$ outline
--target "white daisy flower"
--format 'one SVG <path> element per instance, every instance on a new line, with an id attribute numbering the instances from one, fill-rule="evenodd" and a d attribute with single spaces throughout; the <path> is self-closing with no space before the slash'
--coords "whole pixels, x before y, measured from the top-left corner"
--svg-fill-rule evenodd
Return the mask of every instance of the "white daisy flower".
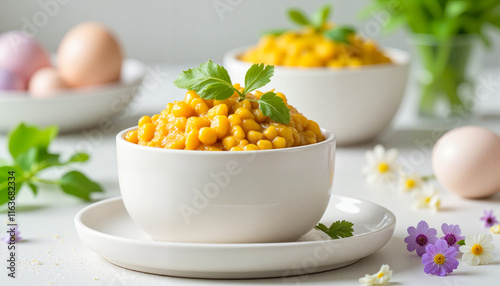
<path id="1" fill-rule="evenodd" d="M 465 239 L 465 245 L 460 246 L 459 250 L 463 253 L 462 261 L 468 265 L 476 266 L 482 264 L 488 264 L 493 260 L 493 256 L 490 252 L 494 249 L 494 245 L 491 243 L 492 239 L 492 235 L 490 234 L 477 233 L 474 235 L 467 235 Z"/>
<path id="2" fill-rule="evenodd" d="M 399 169 L 399 165 L 397 163 L 398 151 L 395 149 L 391 149 L 386 152 L 386 151 L 382 145 L 376 145 L 373 151 L 366 151 L 366 158 L 367 164 L 363 167 L 362 171 L 367 177 L 367 182 L 370 184 L 383 184 L 388 183 L 393 181 L 397 178 L 397 174 Z"/>
<path id="3" fill-rule="evenodd" d="M 403 192 L 410 192 L 421 189 L 423 184 L 423 180 L 421 176 L 417 173 L 408 174 L 402 173 L 400 176 L 398 184 L 399 186 L 399 190 Z"/>
<path id="4" fill-rule="evenodd" d="M 365 277 L 360 278 L 359 281 L 361 283 L 368 286 L 375 285 L 383 285 L 389 282 L 389 281 L 392 277 L 393 272 L 387 264 L 383 264 L 385 265 L 382 265 L 379 271 L 373 275 L 365 274 Z"/>
<path id="5" fill-rule="evenodd" d="M 500 224 L 499 224 L 492 226 L 490 229 L 490 231 L 494 234 L 500 234 Z"/>
<path id="6" fill-rule="evenodd" d="M 423 185 L 422 189 L 413 193 L 414 201 L 415 199 L 414 207 L 419 208 L 430 208 L 434 210 L 434 211 L 438 211 L 440 207 L 441 203 L 441 201 L 438 195 L 439 191 L 440 190 L 436 189 L 434 185 L 430 183 L 428 183 Z"/>

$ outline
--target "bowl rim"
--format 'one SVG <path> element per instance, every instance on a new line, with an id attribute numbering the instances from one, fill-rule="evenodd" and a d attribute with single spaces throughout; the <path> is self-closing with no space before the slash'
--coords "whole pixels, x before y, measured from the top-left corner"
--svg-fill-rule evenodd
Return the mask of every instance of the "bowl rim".
<path id="1" fill-rule="evenodd" d="M 137 148 L 140 150 L 163 153 L 170 153 L 179 154 L 194 155 L 199 156 L 203 154 L 202 156 L 227 156 L 234 155 L 238 156 L 242 155 L 246 155 L 254 153 L 274 153 L 278 152 L 282 153 L 299 151 L 304 149 L 308 149 L 316 147 L 321 147 L 322 145 L 333 144 L 335 148 L 335 142 L 336 138 L 333 132 L 331 132 L 328 130 L 321 128 L 322 133 L 325 137 L 325 140 L 317 143 L 300 146 L 283 148 L 279 149 L 260 150 L 240 151 L 236 152 L 224 151 L 220 151 L 212 152 L 208 151 L 176 149 L 169 149 L 154 147 L 143 146 L 129 142 L 124 139 L 124 135 L 129 131 L 133 130 L 138 129 L 138 126 L 134 126 L 125 129 L 119 132 L 116 136 L 116 144 L 130 144 L 131 148 Z"/>
<path id="2" fill-rule="evenodd" d="M 54 96 L 46 97 L 33 97 L 29 95 L 29 91 L 25 90 L 0 90 L 0 103 L 7 103 L 14 102 L 21 103 L 25 102 L 44 101 L 48 102 L 53 101 L 70 100 L 85 97 L 85 98 L 100 97 L 107 93 L 140 85 L 147 73 L 145 64 L 137 59 L 127 58 L 122 61 L 122 75 L 127 68 L 129 71 L 135 69 L 132 76 L 124 81 L 121 77 L 118 82 L 106 83 L 105 84 L 82 87 L 60 89 Z"/>
<path id="3" fill-rule="evenodd" d="M 374 71 L 379 71 L 385 69 L 389 69 L 409 66 L 410 62 L 410 56 L 409 52 L 395 48 L 383 48 L 382 51 L 394 61 L 391 63 L 387 63 L 366 65 L 354 68 L 349 68 L 333 69 L 326 67 L 293 67 L 281 65 L 274 65 L 276 71 L 280 72 L 280 74 L 303 74 L 303 72 L 325 75 L 344 73 L 354 73 Z M 238 67 L 248 69 L 253 63 L 243 61 L 238 58 L 239 55 L 249 48 L 255 45 L 249 45 L 232 49 L 226 52 L 223 57 L 223 62 L 226 67 L 230 65 L 237 65 Z"/>

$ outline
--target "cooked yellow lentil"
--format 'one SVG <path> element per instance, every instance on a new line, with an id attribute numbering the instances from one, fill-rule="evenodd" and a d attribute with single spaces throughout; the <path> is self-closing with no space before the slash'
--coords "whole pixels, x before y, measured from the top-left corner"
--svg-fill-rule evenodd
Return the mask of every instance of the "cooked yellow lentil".
<path id="1" fill-rule="evenodd" d="M 135 144 L 146 146 L 173 149 L 212 151 L 242 151 L 275 149 L 312 144 L 325 140 L 317 123 L 308 119 L 297 111 L 294 107 L 288 105 L 291 117 L 288 125 L 272 121 L 269 117 L 263 115 L 257 103 L 247 99 L 238 102 L 238 94 L 236 93 L 230 98 L 223 100 L 206 100 L 201 98 L 193 91 L 187 91 L 184 101 L 177 101 L 173 103 L 168 103 L 165 109 L 159 114 L 141 117 L 138 122 L 138 129 L 130 131 L 125 135 L 125 140 Z M 258 100 L 263 93 L 257 91 L 253 94 L 248 94 L 247 98 Z M 275 93 L 280 97 L 286 102 L 286 97 L 281 93 Z M 243 89 L 237 84 L 235 86 L 242 93 Z"/>
<path id="2" fill-rule="evenodd" d="M 300 67 L 328 67 L 332 68 L 355 67 L 366 65 L 385 63 L 389 63 L 392 61 L 380 51 L 376 44 L 373 40 L 365 40 L 358 35 L 351 35 L 349 39 L 349 44 L 334 42 L 312 28 L 306 28 L 299 31 L 289 31 L 279 35 L 266 35 L 262 37 L 256 46 L 250 48 L 241 56 L 241 60 L 254 63 L 263 63 L 269 65 L 278 65 Z"/>

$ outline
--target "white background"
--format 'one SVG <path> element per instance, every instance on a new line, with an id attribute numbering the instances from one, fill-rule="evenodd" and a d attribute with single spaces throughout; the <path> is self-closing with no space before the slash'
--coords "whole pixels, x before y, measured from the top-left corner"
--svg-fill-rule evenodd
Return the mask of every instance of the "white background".
<path id="1" fill-rule="evenodd" d="M 332 3 L 334 8 L 332 19 L 338 23 L 354 25 L 363 33 L 378 40 L 381 45 L 409 49 L 408 38 L 403 31 L 388 35 L 380 31 L 381 24 L 388 15 L 383 15 L 361 20 L 359 14 L 371 0 L 339 0 L 331 1 L 317 0 L 313 1 L 297 0 L 179 0 L 79 0 L 0 0 L 0 32 L 16 29 L 23 29 L 39 38 L 51 52 L 56 52 L 58 44 L 66 32 L 76 24 L 86 21 L 99 21 L 114 30 L 124 45 L 127 55 L 148 62 L 163 62 L 171 64 L 186 63 L 198 63 L 210 59 L 220 62 L 224 52 L 232 48 L 255 43 L 261 31 L 272 28 L 293 27 L 288 21 L 285 12 L 288 7 L 300 7 L 310 13 L 325 3 Z M 494 40 L 496 47 L 486 59 L 487 66 L 494 66 L 500 64 L 500 34 L 496 34 Z"/>

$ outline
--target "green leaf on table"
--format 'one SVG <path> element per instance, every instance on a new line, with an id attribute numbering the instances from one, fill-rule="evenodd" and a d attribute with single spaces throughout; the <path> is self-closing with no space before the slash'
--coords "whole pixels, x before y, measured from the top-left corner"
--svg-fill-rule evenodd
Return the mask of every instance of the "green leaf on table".
<path id="1" fill-rule="evenodd" d="M 71 156 L 69 160 L 65 163 L 67 164 L 77 162 L 85 162 L 89 160 L 89 155 L 86 153 L 82 152 L 78 152 Z"/>
<path id="2" fill-rule="evenodd" d="M 288 15 L 291 21 L 301 26 L 304 26 L 311 25 L 311 23 L 303 11 L 299 9 L 298 9 L 293 8 L 288 10 Z"/>
<path id="3" fill-rule="evenodd" d="M 18 165 L 25 171 L 31 171 L 34 164 L 37 162 L 38 150 L 36 147 L 30 147 L 28 150 L 18 155 L 16 159 L 15 160 L 17 165 Z"/>
<path id="4" fill-rule="evenodd" d="M 262 112 L 265 116 L 269 116 L 270 118 L 276 122 L 284 123 L 285 124 L 289 124 L 290 118 L 290 112 L 287 106 L 284 102 L 282 98 L 278 97 L 275 93 L 271 92 L 267 92 L 261 96 L 258 102 L 259 103 L 259 107 Z"/>
<path id="5" fill-rule="evenodd" d="M 330 15 L 331 7 L 329 4 L 325 5 L 314 13 L 311 21 L 314 26 L 319 29 L 323 27 Z"/>
<path id="6" fill-rule="evenodd" d="M 9 161 L 5 160 L 0 158 L 0 167 L 9 165 L 10 164 Z"/>
<path id="7" fill-rule="evenodd" d="M 90 199 L 90 194 L 96 192 L 103 192 L 103 189 L 96 183 L 87 178 L 85 175 L 80 172 L 76 171 L 70 171 L 63 176 L 60 181 L 60 185 L 63 191 L 68 194 L 75 196 L 84 200 L 89 201 Z"/>
<path id="8" fill-rule="evenodd" d="M 60 166 L 61 164 L 59 160 L 60 155 L 58 154 L 49 153 L 47 150 L 39 150 L 38 152 L 37 161 L 41 164 L 43 165 L 40 170 L 43 169 L 54 166 Z"/>
<path id="9" fill-rule="evenodd" d="M 355 33 L 355 29 L 353 27 L 347 26 L 336 26 L 336 27 L 325 32 L 324 35 L 328 38 L 336 42 L 349 44 L 349 36 Z"/>
<path id="10" fill-rule="evenodd" d="M 246 73 L 245 78 L 245 86 L 243 94 L 247 95 L 246 94 L 259 88 L 264 86 L 270 82 L 270 78 L 274 75 L 274 66 L 270 65 L 265 66 L 264 64 L 253 64 Z"/>
<path id="11" fill-rule="evenodd" d="M 25 152 L 32 147 L 36 147 L 37 149 L 41 149 L 46 150 L 50 143 L 57 135 L 58 131 L 58 127 L 54 126 L 51 126 L 44 129 L 40 129 L 35 126 L 29 126 L 21 123 L 18 127 L 9 134 L 9 150 L 11 155 L 15 159 L 21 154 Z"/>
<path id="12" fill-rule="evenodd" d="M 30 182 L 29 181 L 28 185 L 32 191 L 34 195 L 37 195 L 38 189 L 38 187 L 34 184 Z"/>
<path id="13" fill-rule="evenodd" d="M 353 236 L 353 223 L 345 220 L 340 221 L 340 220 L 335 222 L 329 227 L 326 226 L 320 222 L 314 229 L 322 231 L 328 235 L 333 239 L 336 239 L 349 237 Z"/>
<path id="14" fill-rule="evenodd" d="M 212 99 L 223 100 L 232 96 L 235 90 L 232 84 L 228 73 L 225 68 L 210 61 L 201 64 L 198 68 L 187 69 L 187 71 L 183 71 L 173 83 L 178 87 L 184 89 L 192 90 L 198 93 L 203 99 Z"/>
<path id="15" fill-rule="evenodd" d="M 22 178 L 23 172 L 18 167 L 12 166 L 2 166 L 0 169 L 0 205 L 6 204 L 9 200 L 9 191 L 12 191 L 12 189 L 9 190 L 9 182 L 15 182 L 15 184 L 10 184 L 11 188 L 15 186 L 15 194 L 17 194 L 21 188 L 23 183 Z M 14 177 L 16 180 L 9 180 L 9 177 Z M 13 174 L 10 172 L 14 172 Z"/>

